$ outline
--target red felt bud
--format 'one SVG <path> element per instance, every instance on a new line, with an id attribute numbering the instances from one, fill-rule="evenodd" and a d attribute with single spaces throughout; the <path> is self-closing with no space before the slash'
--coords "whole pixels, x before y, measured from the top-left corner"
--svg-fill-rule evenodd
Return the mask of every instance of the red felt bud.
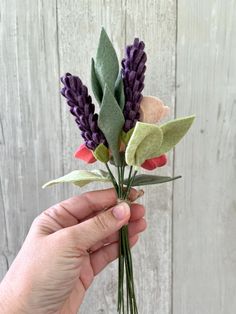
<path id="1" fill-rule="evenodd" d="M 74 157 L 82 160 L 86 162 L 87 163 L 92 163 L 96 162 L 96 159 L 93 154 L 91 150 L 87 148 L 85 144 L 81 144 L 74 154 Z"/>
<path id="2" fill-rule="evenodd" d="M 143 168 L 149 170 L 154 170 L 155 168 L 164 166 L 167 162 L 167 156 L 164 154 L 158 157 L 155 157 L 151 159 L 145 160 L 145 162 L 140 166 Z"/>

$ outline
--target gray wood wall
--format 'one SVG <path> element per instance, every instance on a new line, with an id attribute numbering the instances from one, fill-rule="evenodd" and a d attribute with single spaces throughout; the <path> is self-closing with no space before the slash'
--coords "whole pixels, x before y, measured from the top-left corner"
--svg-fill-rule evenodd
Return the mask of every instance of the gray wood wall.
<path id="1" fill-rule="evenodd" d="M 50 205 L 74 194 L 83 192 L 68 185 L 42 190 L 41 186 L 45 181 L 85 166 L 71 156 L 82 140 L 64 102 L 59 95 L 59 76 L 67 71 L 79 74 L 89 86 L 90 58 L 95 55 L 101 25 L 105 26 L 121 59 L 125 43 L 130 43 L 135 35 L 145 40 L 148 59 L 145 94 L 160 96 L 172 109 L 172 117 L 194 113 L 198 116 L 191 131 L 170 156 L 169 165 L 161 173 L 170 174 L 182 174 L 183 178 L 176 183 L 147 188 L 142 201 L 147 208 L 148 229 L 133 252 L 136 269 L 136 284 L 140 314 L 231 314 L 236 312 L 236 148 L 236 0 L 200 0 L 196 1 L 178 0 L 50 0 L 0 0 L 0 225 L 0 279 L 4 275 L 20 247 L 35 216 Z M 117 264 L 113 263 L 95 281 L 84 302 L 81 313 L 115 313 Z M 92 184 L 88 189 L 101 188 Z"/>

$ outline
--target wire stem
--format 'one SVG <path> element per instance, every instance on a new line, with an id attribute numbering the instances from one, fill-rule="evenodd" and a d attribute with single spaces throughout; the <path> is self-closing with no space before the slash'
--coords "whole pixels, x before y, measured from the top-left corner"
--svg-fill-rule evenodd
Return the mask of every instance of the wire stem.
<path id="1" fill-rule="evenodd" d="M 119 314 L 125 314 L 125 309 L 127 314 L 138 314 L 137 304 L 136 302 L 134 286 L 132 259 L 129 243 L 128 228 L 127 224 L 120 229 L 119 234 L 119 253 L 118 276 L 118 297 L 117 310 Z M 117 194 L 117 197 L 127 201 L 132 185 L 137 172 L 136 170 L 132 175 L 133 169 L 131 166 L 130 168 L 126 186 L 126 189 L 123 188 L 124 181 L 125 167 L 125 163 L 117 167 L 117 181 L 114 176 L 108 164 L 106 163 L 106 167 L 108 171 L 112 182 Z M 126 289 L 126 293 L 124 295 L 124 288 Z"/>

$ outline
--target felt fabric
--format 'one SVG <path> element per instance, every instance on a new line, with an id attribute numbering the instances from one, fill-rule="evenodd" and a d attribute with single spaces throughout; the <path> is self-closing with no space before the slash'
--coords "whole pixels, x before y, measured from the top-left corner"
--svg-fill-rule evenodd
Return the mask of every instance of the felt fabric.
<path id="1" fill-rule="evenodd" d="M 132 135 L 129 141 L 126 151 L 125 157 L 128 165 L 139 166 L 147 159 L 150 159 L 154 157 L 157 157 L 167 152 L 173 148 L 182 138 L 187 132 L 192 124 L 194 120 L 195 116 L 190 116 L 188 117 L 180 118 L 169 122 L 159 127 L 156 125 L 141 122 L 137 122 Z"/>
<path id="2" fill-rule="evenodd" d="M 141 175 L 136 175 L 136 176 L 133 182 L 132 181 L 132 186 L 139 186 L 156 184 L 160 184 L 162 183 L 172 181 L 181 178 L 181 176 L 177 176 L 172 178 L 173 177 L 163 176 L 149 175 L 143 174 L 139 174 Z M 124 184 L 127 184 L 127 178 L 124 182 Z"/>
<path id="3" fill-rule="evenodd" d="M 146 67 L 147 56 L 144 50 L 145 46 L 144 42 L 139 40 L 138 38 L 135 38 L 132 44 L 127 46 L 125 56 L 121 61 L 122 69 L 122 75 L 124 84 L 125 98 L 125 104 L 123 112 L 125 119 L 125 123 L 123 129 L 126 132 L 133 128 L 140 117 L 139 110 L 140 102 L 142 98 L 142 92 L 144 88 L 144 84 Z"/>
<path id="4" fill-rule="evenodd" d="M 106 146 L 106 141 L 104 135 L 98 127 L 97 122 L 98 116 L 95 112 L 95 107 L 93 103 L 92 104 L 92 99 L 88 92 L 88 88 L 84 85 L 79 77 L 66 73 L 61 79 L 64 86 L 61 90 L 61 94 L 67 99 L 67 103 L 70 109 L 71 114 L 75 117 L 75 120 L 80 130 L 81 130 L 81 134 L 85 141 L 86 146 L 93 151 L 100 143 L 104 143 Z"/>
<path id="5" fill-rule="evenodd" d="M 91 84 L 94 95 L 99 105 L 101 105 L 103 93 L 102 88 L 97 77 L 95 70 L 95 63 L 93 58 L 92 57 L 91 66 Z"/>
<path id="6" fill-rule="evenodd" d="M 167 152 L 173 148 L 184 136 L 187 132 L 191 126 L 195 118 L 194 114 L 193 116 L 189 116 L 181 118 L 176 119 L 168 122 L 160 126 L 161 129 L 163 133 L 163 141 L 157 156 L 159 156 Z"/>
<path id="7" fill-rule="evenodd" d="M 120 164 L 125 164 L 125 152 L 124 151 L 120 151 Z M 110 158 L 109 163 L 115 166 L 117 165 L 115 164 L 113 156 L 110 156 Z"/>
<path id="8" fill-rule="evenodd" d="M 56 184 L 61 183 L 72 183 L 80 187 L 82 187 L 92 182 L 111 182 L 110 177 L 108 173 L 102 170 L 94 170 L 90 171 L 82 170 L 75 170 L 64 176 L 54 180 L 50 181 L 44 185 L 43 184 L 43 188 Z"/>
<path id="9" fill-rule="evenodd" d="M 121 74 L 122 73 L 120 73 L 117 78 L 115 85 L 115 97 L 122 111 L 123 111 L 124 106 L 125 102 L 124 86 L 123 81 Z"/>
<path id="10" fill-rule="evenodd" d="M 124 123 L 124 117 L 122 112 L 115 98 L 107 85 L 105 85 L 104 93 L 100 113 L 98 119 L 98 125 L 101 130 L 105 136 L 108 143 L 113 156 L 115 164 L 119 165 L 120 161 L 119 148 L 120 144 L 119 143 L 120 134 Z"/>
<path id="11" fill-rule="evenodd" d="M 134 130 L 134 128 L 131 129 L 127 132 L 126 132 L 123 130 L 122 129 L 121 135 L 121 139 L 123 143 L 127 145 Z"/>
<path id="12" fill-rule="evenodd" d="M 166 165 L 167 161 L 167 156 L 164 154 L 158 157 L 153 158 L 145 160 L 145 162 L 140 166 L 143 168 L 147 170 L 153 170 L 157 168 L 158 167 L 164 167 L 162 166 Z"/>
<path id="13" fill-rule="evenodd" d="M 104 91 L 106 83 L 113 94 L 114 91 L 115 83 L 118 76 L 119 70 L 119 65 L 117 56 L 114 48 L 104 28 L 103 27 L 100 36 L 99 43 L 96 56 L 95 69 L 96 75 L 104 93 Z"/>
<path id="14" fill-rule="evenodd" d="M 109 150 L 105 145 L 101 143 L 93 152 L 93 154 L 96 159 L 97 160 L 102 161 L 100 162 L 107 163 L 109 160 Z"/>
<path id="15" fill-rule="evenodd" d="M 158 126 L 141 122 L 137 122 L 126 149 L 125 157 L 127 165 L 140 166 L 146 159 L 150 159 L 157 156 L 163 139 L 163 135 L 161 130 Z"/>
<path id="16" fill-rule="evenodd" d="M 139 114 L 140 112 L 140 121 L 148 123 L 156 123 L 158 122 L 165 117 L 169 113 L 170 109 L 167 105 L 166 107 L 163 102 L 159 99 L 155 97 L 151 96 L 145 96 L 141 99 Z"/>
<path id="17" fill-rule="evenodd" d="M 121 153 L 125 152 L 126 146 L 121 140 L 120 144 L 120 148 L 119 149 L 120 153 L 123 152 Z"/>
<path id="18" fill-rule="evenodd" d="M 87 163 L 92 163 L 96 162 L 96 159 L 93 154 L 91 150 L 87 148 L 85 144 L 81 144 L 74 154 L 74 157 L 82 160 L 86 162 Z M 102 145 L 104 144 L 99 144 Z"/>

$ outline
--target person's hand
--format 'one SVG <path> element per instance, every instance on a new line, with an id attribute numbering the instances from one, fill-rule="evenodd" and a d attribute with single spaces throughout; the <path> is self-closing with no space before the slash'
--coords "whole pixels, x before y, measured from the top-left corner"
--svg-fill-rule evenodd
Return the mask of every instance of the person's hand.
<path id="1" fill-rule="evenodd" d="M 27 237 L 20 251 L 2 282 L 0 286 L 0 312 L 10 314 L 15 313 L 36 314 L 63 313 L 68 314 L 77 312 L 84 297 L 86 291 L 91 284 L 94 278 L 105 266 L 118 257 L 118 230 L 124 225 L 128 223 L 130 245 L 133 246 L 138 241 L 138 234 L 146 228 L 146 223 L 144 219 L 144 207 L 138 204 L 132 204 L 130 208 L 125 202 L 115 206 L 117 200 L 113 189 L 100 191 L 88 192 L 72 198 L 53 206 L 42 213 L 34 220 Z M 131 201 L 136 199 L 138 191 L 132 190 L 130 196 Z"/>

